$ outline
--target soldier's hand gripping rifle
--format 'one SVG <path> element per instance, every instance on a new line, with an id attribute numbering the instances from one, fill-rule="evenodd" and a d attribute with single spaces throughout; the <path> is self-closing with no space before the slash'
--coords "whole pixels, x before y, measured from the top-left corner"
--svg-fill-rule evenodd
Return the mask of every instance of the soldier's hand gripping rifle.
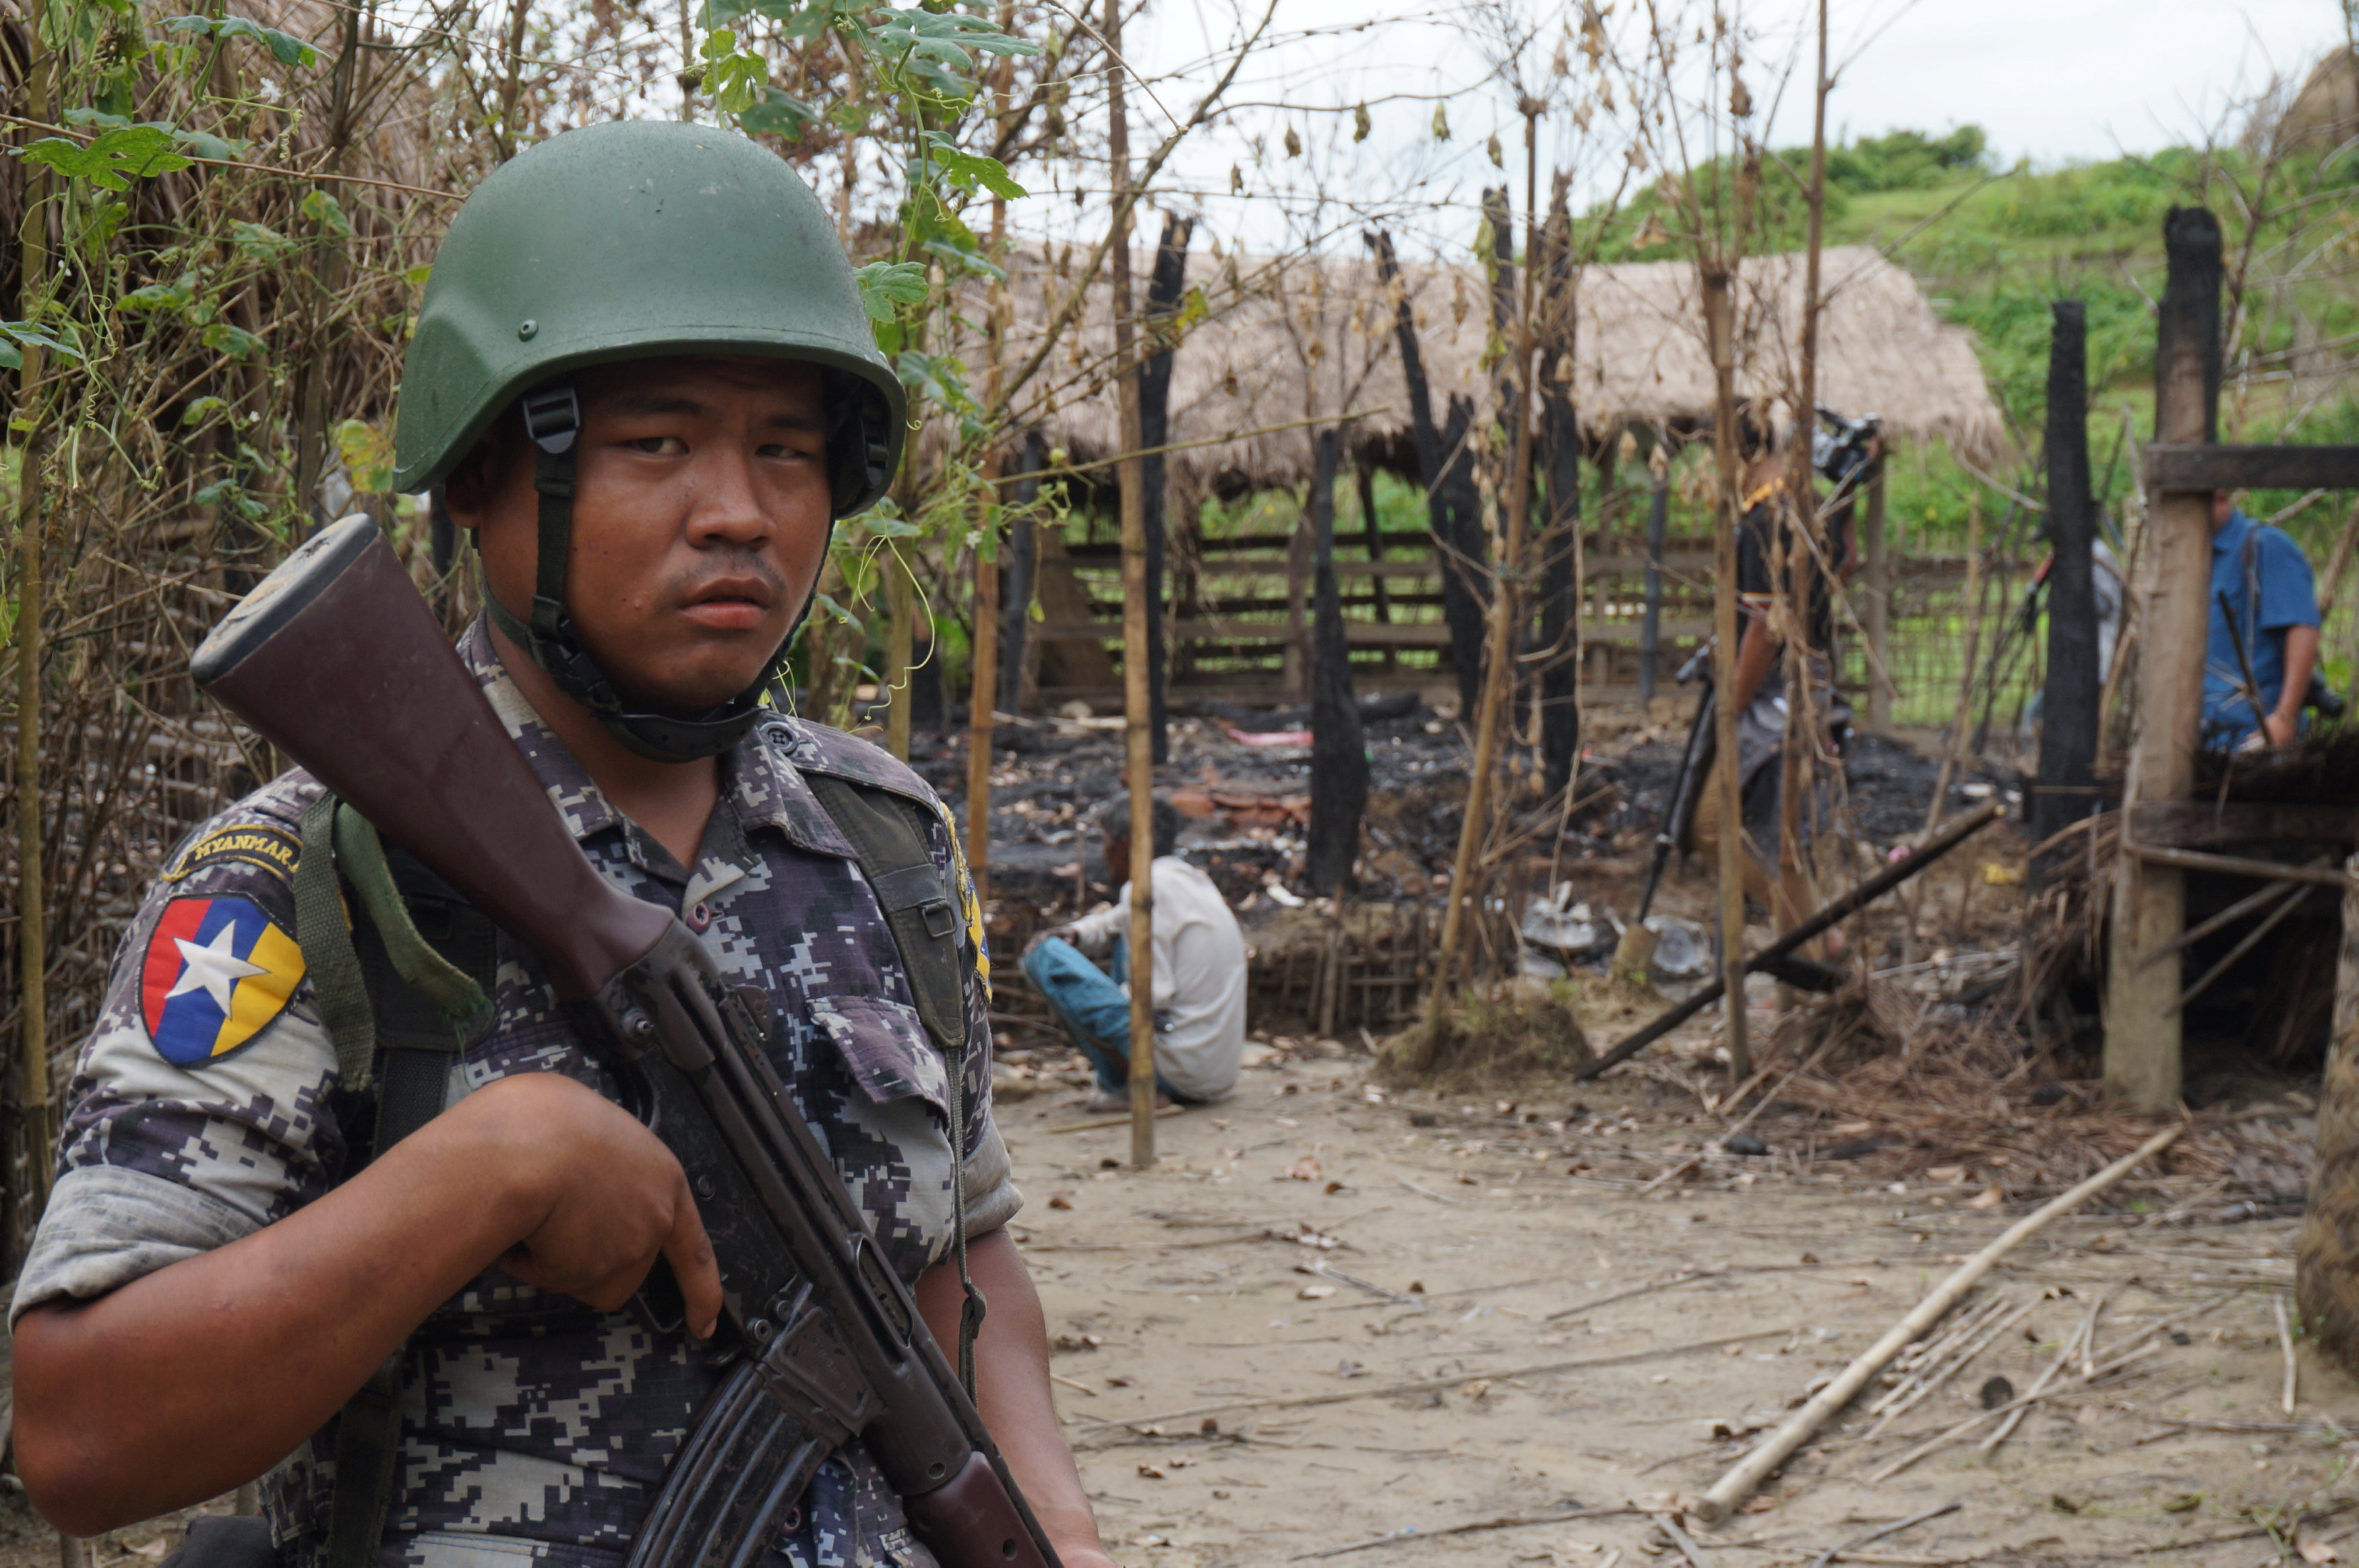
<path id="1" fill-rule="evenodd" d="M 968 1399 L 824 1152 L 775 1075 L 763 1048 L 774 1021 L 764 991 L 727 986 L 700 943 L 675 916 L 610 884 L 584 857 L 375 525 L 356 516 L 322 530 L 248 594 L 201 646 L 191 666 L 198 684 L 534 951 L 559 995 L 575 1008 L 634 1110 L 679 1159 L 717 1254 L 724 1296 L 723 1329 L 741 1355 L 686 1442 L 628 1560 L 633 1568 L 738 1568 L 762 1561 L 821 1461 L 856 1436 L 902 1498 L 913 1530 L 946 1568 L 1055 1568 L 1057 1559 Z"/>

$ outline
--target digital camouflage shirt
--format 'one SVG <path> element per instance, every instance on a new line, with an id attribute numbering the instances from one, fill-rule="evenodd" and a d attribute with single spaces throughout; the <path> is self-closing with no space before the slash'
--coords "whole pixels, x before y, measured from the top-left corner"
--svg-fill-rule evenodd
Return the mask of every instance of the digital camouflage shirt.
<path id="1" fill-rule="evenodd" d="M 903 792 L 934 808 L 933 859 L 962 891 L 968 996 L 966 1188 L 971 1238 L 1002 1226 L 1021 1205 L 990 1111 L 986 956 L 971 884 L 940 804 L 915 774 L 873 746 L 799 719 L 767 719 L 725 756 L 723 794 L 692 870 L 618 813 L 521 697 L 477 622 L 459 647 L 582 847 L 606 876 L 638 897 L 682 913 L 728 977 L 766 987 L 777 1010 L 773 1061 L 906 1282 L 944 1256 L 953 1241 L 945 1062 L 925 1035 L 894 940 L 845 840 L 803 778 L 826 773 Z M 169 862 L 126 936 L 100 1022 L 82 1051 L 60 1145 L 58 1181 L 11 1308 L 95 1295 L 281 1219 L 332 1189 L 356 1163 L 344 1127 L 354 1119 L 296 947 L 292 878 L 300 817 L 320 786 L 299 771 L 283 776 L 200 828 Z M 719 1371 L 694 1341 L 525 1286 L 494 1269 L 434 1314 L 408 1344 L 402 1376 L 402 1454 L 384 1563 L 489 1568 L 530 1563 L 614 1568 Z M 872 1461 L 855 1444 L 827 1462 L 790 1521 L 774 1562 L 806 1568 L 930 1563 Z M 527 952 L 501 934 L 494 1023 L 454 1068 L 451 1098 L 513 1072 L 554 1071 L 612 1092 Z M 332 1485 L 333 1423 L 267 1477 L 266 1505 L 292 1568 L 316 1563 Z"/>

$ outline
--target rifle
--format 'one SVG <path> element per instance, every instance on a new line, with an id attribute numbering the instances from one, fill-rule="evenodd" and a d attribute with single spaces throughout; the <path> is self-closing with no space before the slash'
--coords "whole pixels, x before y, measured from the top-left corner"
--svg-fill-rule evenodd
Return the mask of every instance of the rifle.
<path id="1" fill-rule="evenodd" d="M 1717 699 L 1709 667 L 1713 644 L 1708 640 L 1681 665 L 1673 679 L 1682 686 L 1700 676 L 1704 682 L 1662 822 L 1654 839 L 1642 895 L 1633 924 L 1643 926 L 1669 857 L 1685 837 L 1694 815 L 1700 782 L 1709 772 L 1715 750 L 1713 721 Z"/>
<path id="2" fill-rule="evenodd" d="M 1058 1560 L 965 1392 L 766 1054 L 773 1010 L 760 987 L 728 988 L 701 944 L 675 916 L 610 884 L 584 857 L 375 524 L 360 515 L 322 529 L 246 595 L 201 645 L 190 665 L 197 684 L 534 951 L 631 1108 L 679 1159 L 715 1249 L 724 1293 L 723 1334 L 739 1356 L 680 1450 L 627 1561 L 630 1568 L 734 1568 L 759 1558 L 827 1454 L 857 1436 L 904 1502 L 912 1530 L 947 1568 L 1055 1568 Z"/>

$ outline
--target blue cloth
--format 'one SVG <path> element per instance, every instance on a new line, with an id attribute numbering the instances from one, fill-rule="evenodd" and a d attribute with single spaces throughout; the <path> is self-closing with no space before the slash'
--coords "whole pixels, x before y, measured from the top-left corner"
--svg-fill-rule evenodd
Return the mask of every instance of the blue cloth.
<path id="1" fill-rule="evenodd" d="M 2280 700 L 2285 675 L 2285 631 L 2292 626 L 2318 626 L 2321 621 L 2310 567 L 2298 544 L 2283 530 L 2259 524 L 2237 509 L 2213 535 L 2208 642 L 2202 705 L 2203 743 L 2212 748 L 2234 748 L 2260 728 L 2261 717 L 2248 698 L 2236 644 L 2244 643 L 2266 711 Z M 2220 600 L 2223 592 L 2234 613 L 2234 627 Z"/>
<path id="2" fill-rule="evenodd" d="M 1050 1005 L 1077 1047 L 1092 1064 L 1100 1089 L 1111 1093 L 1124 1089 L 1129 1077 L 1130 1000 L 1121 984 L 1126 973 L 1126 944 L 1117 937 L 1113 954 L 1114 972 L 1110 977 L 1063 938 L 1049 938 L 1024 957 L 1022 967 L 1028 980 Z M 1179 1098 L 1158 1075 L 1158 1087 L 1165 1095 Z"/>

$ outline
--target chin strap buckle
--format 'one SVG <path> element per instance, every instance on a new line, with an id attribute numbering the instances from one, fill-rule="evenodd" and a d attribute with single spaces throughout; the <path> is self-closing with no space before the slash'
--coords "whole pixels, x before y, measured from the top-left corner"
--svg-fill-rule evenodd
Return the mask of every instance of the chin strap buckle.
<path id="1" fill-rule="evenodd" d="M 527 434 L 541 450 L 555 457 L 571 450 L 582 425 L 578 401 L 572 383 L 566 381 L 528 393 L 520 401 Z"/>

